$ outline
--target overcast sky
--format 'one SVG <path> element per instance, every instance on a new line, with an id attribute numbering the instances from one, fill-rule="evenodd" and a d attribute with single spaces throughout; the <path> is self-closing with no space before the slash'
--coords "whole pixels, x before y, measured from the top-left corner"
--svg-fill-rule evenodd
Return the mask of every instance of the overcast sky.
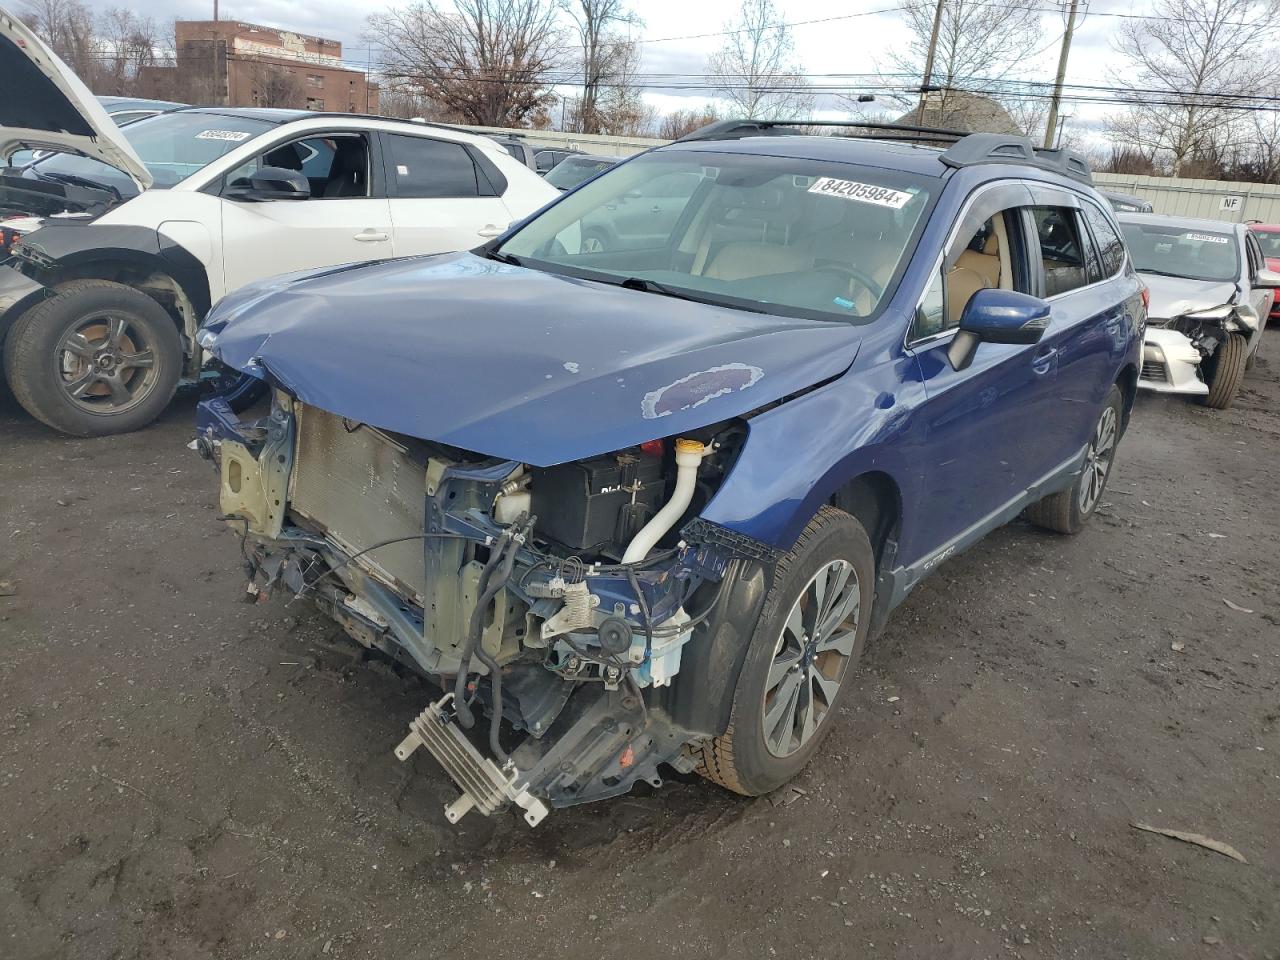
<path id="1" fill-rule="evenodd" d="M 642 72 L 649 74 L 702 74 L 707 56 L 723 44 L 723 37 L 709 36 L 690 39 L 666 39 L 721 32 L 736 16 L 739 0 L 636 0 L 632 7 L 645 19 L 639 35 L 645 40 Z M 871 72 L 880 64 L 890 69 L 886 51 L 904 44 L 907 34 L 900 14 L 892 13 L 795 26 L 792 31 L 799 61 L 808 74 Z M 334 38 L 342 42 L 346 61 L 362 67 L 370 54 L 362 39 L 365 19 L 370 13 L 387 8 L 387 3 L 365 0 L 220 0 L 220 16 Z M 1067 82 L 1104 83 L 1117 60 L 1109 41 L 1122 20 L 1089 15 L 1076 30 Z M 786 21 L 793 23 L 875 10 L 894 5 L 883 0 L 852 0 L 837 5 L 828 0 L 775 0 Z M 213 0 L 87 0 L 96 8 L 118 3 L 160 20 L 212 18 Z M 1044 50 L 1017 73 L 1017 79 L 1053 81 L 1064 20 L 1060 13 L 1046 13 L 1042 19 Z M 663 111 L 697 105 L 711 98 L 708 93 L 692 91 L 649 92 L 645 95 Z M 1069 127 L 1095 127 L 1107 109 L 1096 105 L 1066 105 Z M 1098 0 L 1090 9 L 1110 13 L 1146 13 L 1147 3 L 1130 0 Z M 837 105 L 828 100 L 818 105 L 825 116 Z"/>

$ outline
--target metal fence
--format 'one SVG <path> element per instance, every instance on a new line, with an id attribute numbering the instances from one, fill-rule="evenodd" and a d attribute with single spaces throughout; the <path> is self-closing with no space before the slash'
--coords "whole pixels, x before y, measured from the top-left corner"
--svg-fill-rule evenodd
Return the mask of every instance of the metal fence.
<path id="1" fill-rule="evenodd" d="M 1099 188 L 1135 195 L 1152 202 L 1155 213 L 1236 222 L 1258 220 L 1267 223 L 1280 223 L 1280 186 L 1274 185 L 1201 179 L 1171 178 L 1094 173 L 1094 181 Z"/>
<path id="2" fill-rule="evenodd" d="M 1256 220 L 1266 223 L 1280 223 L 1280 186 L 1274 185 L 1200 179 L 1172 178 L 1094 173 L 1095 184 L 1100 188 L 1136 195 L 1151 202 L 1156 213 L 1237 222 Z M 628 156 L 668 142 L 661 139 L 578 134 L 544 130 L 512 130 L 472 127 L 477 132 L 495 135 L 516 135 L 537 147 L 554 147 L 576 149 L 592 154 L 607 156 Z"/>

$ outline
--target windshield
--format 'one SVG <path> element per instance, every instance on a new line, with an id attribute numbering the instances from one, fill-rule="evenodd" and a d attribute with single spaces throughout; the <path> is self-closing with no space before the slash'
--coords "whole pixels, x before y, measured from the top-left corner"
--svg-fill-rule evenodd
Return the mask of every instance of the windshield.
<path id="1" fill-rule="evenodd" d="M 1235 237 L 1231 233 L 1189 227 L 1172 223 L 1153 224 L 1122 222 L 1121 227 L 1135 267 L 1139 271 L 1206 281 L 1234 282 L 1239 278 L 1239 254 Z"/>
<path id="2" fill-rule="evenodd" d="M 128 124 L 120 129 L 154 178 L 153 188 L 166 188 L 176 184 L 241 144 L 271 128 L 272 123 L 260 119 L 194 111 L 182 111 L 154 116 Z M 116 188 L 123 196 L 136 194 L 137 188 L 126 174 L 102 162 L 71 154 L 55 154 L 37 162 L 28 168 L 39 176 L 52 179 L 69 178 L 89 181 Z"/>
<path id="3" fill-rule="evenodd" d="M 547 209 L 504 242 L 499 250 L 530 267 L 731 306 L 793 316 L 856 322 L 868 320 L 886 303 L 912 250 L 931 197 L 932 178 L 834 162 L 728 153 L 660 150 L 619 165 Z"/>
<path id="4" fill-rule="evenodd" d="M 1260 246 L 1264 256 L 1268 258 L 1280 258 L 1280 231 L 1274 232 L 1270 232 L 1254 231 L 1254 236 Z"/>
<path id="5" fill-rule="evenodd" d="M 568 157 L 558 164 L 544 177 L 548 183 L 562 190 L 570 189 L 611 166 L 616 161 L 581 157 Z"/>

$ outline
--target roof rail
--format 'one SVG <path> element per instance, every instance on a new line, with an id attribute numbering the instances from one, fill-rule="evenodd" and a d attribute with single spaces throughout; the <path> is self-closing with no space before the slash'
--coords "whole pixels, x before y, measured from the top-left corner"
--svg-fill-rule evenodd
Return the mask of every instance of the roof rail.
<path id="1" fill-rule="evenodd" d="M 1016 163 L 1031 166 L 1061 174 L 1091 185 L 1093 180 L 1089 165 L 1083 157 L 1071 150 L 1038 148 L 1027 138 L 1021 136 L 991 133 L 974 133 L 963 138 L 946 150 L 940 158 L 943 163 L 956 169 L 986 163 Z"/>
<path id="2" fill-rule="evenodd" d="M 869 132 L 844 134 L 851 137 L 923 144 L 931 141 L 951 143 L 940 157 L 943 163 L 955 169 L 985 163 L 1017 163 L 1051 171 L 1092 185 L 1093 179 L 1089 165 L 1083 157 L 1071 150 L 1038 148 L 1027 138 L 1017 135 L 990 133 L 970 133 L 959 130 L 902 124 L 843 120 L 764 120 L 730 119 L 711 123 L 675 141 L 686 142 L 730 140 L 753 136 L 797 135 L 802 127 L 830 127 Z"/>
<path id="3" fill-rule="evenodd" d="M 909 125 L 849 120 L 766 120 L 730 119 L 711 123 L 680 138 L 674 142 L 689 142 L 738 139 L 751 136 L 797 135 L 802 127 L 824 127 L 880 131 L 886 131 L 887 136 L 870 135 L 877 139 L 925 142 L 933 140 L 955 141 L 970 135 L 964 131 Z"/>

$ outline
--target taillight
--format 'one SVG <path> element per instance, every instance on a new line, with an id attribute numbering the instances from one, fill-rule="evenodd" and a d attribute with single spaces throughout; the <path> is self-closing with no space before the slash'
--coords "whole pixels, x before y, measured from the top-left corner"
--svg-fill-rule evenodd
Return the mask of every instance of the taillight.
<path id="1" fill-rule="evenodd" d="M 0 256 L 8 255 L 11 245 L 19 239 L 21 235 L 18 231 L 12 228 L 0 225 Z"/>
<path id="2" fill-rule="evenodd" d="M 1141 297 L 1145 311 L 1149 311 L 1150 299 L 1150 289 L 1144 284 L 1141 289 Z"/>

